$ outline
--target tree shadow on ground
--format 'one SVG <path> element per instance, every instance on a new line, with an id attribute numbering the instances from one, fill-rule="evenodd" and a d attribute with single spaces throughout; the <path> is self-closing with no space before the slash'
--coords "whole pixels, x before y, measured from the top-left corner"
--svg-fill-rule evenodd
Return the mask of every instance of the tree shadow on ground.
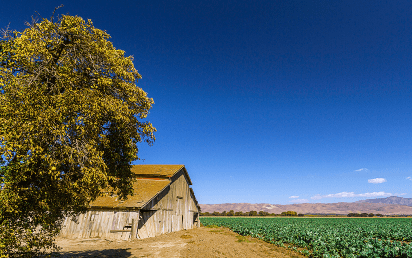
<path id="1" fill-rule="evenodd" d="M 52 257 L 65 258 L 72 258 L 70 257 L 80 258 L 105 257 L 109 258 L 114 257 L 124 258 L 131 257 L 132 253 L 127 250 L 129 249 L 107 249 L 103 250 L 97 250 L 79 251 L 65 252 L 53 253 Z"/>

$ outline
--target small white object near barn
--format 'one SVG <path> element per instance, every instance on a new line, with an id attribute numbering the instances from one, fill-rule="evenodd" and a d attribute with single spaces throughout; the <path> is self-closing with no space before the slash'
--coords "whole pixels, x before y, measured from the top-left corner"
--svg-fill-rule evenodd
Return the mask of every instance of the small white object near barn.
<path id="1" fill-rule="evenodd" d="M 171 232 L 198 227 L 200 226 L 199 214 L 200 208 L 194 194 L 193 190 L 189 187 L 192 183 L 190 178 L 184 165 L 134 165 L 131 170 L 136 176 L 137 181 L 133 184 L 134 194 L 124 201 L 119 201 L 116 196 L 111 196 L 108 194 L 104 194 L 91 203 L 87 212 L 78 216 L 75 220 L 69 217 L 65 219 L 60 235 L 61 237 L 70 238 L 98 238 L 123 240 L 148 238 Z"/>

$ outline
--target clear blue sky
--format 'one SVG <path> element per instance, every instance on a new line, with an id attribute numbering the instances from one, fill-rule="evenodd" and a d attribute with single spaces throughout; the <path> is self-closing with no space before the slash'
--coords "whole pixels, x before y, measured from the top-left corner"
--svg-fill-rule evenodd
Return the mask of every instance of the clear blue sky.
<path id="1" fill-rule="evenodd" d="M 84 1 L 72 0 L 26 1 L 1 1 L 0 27 L 21 30 L 36 12 L 49 19 L 55 7 L 64 4 L 59 13 L 77 15 L 93 21 L 95 26 L 108 32 L 115 47 L 124 50 L 135 58 L 135 65 L 143 77 L 138 84 L 154 99 L 155 104 L 148 118 L 158 130 L 155 144 L 150 147 L 140 144 L 140 160 L 135 164 L 184 164 L 190 174 L 198 201 L 204 204 L 239 202 L 285 204 L 304 202 L 340 202 L 395 195 L 412 198 L 412 1 L 355 0 L 335 1 L 326 0 L 302 1 L 287 0 L 233 1 L 220 0 L 196 1 L 181 0 L 159 1 Z"/>

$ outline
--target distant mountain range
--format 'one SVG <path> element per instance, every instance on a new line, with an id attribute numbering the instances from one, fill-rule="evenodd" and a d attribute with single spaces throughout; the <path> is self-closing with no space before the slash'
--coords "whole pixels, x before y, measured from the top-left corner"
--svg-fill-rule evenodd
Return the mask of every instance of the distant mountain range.
<path id="1" fill-rule="evenodd" d="M 215 211 L 220 212 L 232 210 L 246 212 L 254 210 L 255 211 L 266 211 L 266 212 L 279 214 L 285 211 L 296 211 L 297 213 L 310 214 L 337 214 L 360 213 L 369 213 L 389 215 L 397 215 L 404 214 L 412 215 L 412 198 L 405 198 L 393 196 L 387 198 L 369 199 L 350 203 L 346 202 L 334 203 L 309 203 L 285 205 L 271 204 L 263 203 L 259 204 L 241 203 L 209 204 L 200 204 L 202 212 L 209 212 L 211 213 Z"/>
<path id="2" fill-rule="evenodd" d="M 392 197 L 383 198 L 369 199 L 358 201 L 356 202 L 359 203 L 366 203 L 364 202 L 371 203 L 379 203 L 394 204 L 410 206 L 412 206 L 412 198 L 404 198 L 396 196 L 390 196 Z"/>

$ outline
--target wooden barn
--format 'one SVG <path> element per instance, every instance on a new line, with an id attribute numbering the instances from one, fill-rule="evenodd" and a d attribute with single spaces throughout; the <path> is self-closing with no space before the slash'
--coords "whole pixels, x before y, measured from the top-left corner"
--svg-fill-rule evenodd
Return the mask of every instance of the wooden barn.
<path id="1" fill-rule="evenodd" d="M 117 239 L 121 240 L 136 239 L 140 239 L 157 236 L 161 234 L 177 231 L 184 229 L 189 229 L 200 226 L 199 216 L 200 208 L 195 197 L 193 190 L 189 186 L 193 184 L 184 165 L 134 165 L 131 170 L 136 176 L 136 181 L 133 186 L 135 194 L 124 201 L 119 201 L 116 196 L 111 196 L 107 194 L 100 197 L 90 204 L 89 210 L 85 213 L 80 215 L 74 220 L 68 216 L 65 221 L 60 236 L 68 238 L 93 238 L 97 237 L 107 239 Z"/>

